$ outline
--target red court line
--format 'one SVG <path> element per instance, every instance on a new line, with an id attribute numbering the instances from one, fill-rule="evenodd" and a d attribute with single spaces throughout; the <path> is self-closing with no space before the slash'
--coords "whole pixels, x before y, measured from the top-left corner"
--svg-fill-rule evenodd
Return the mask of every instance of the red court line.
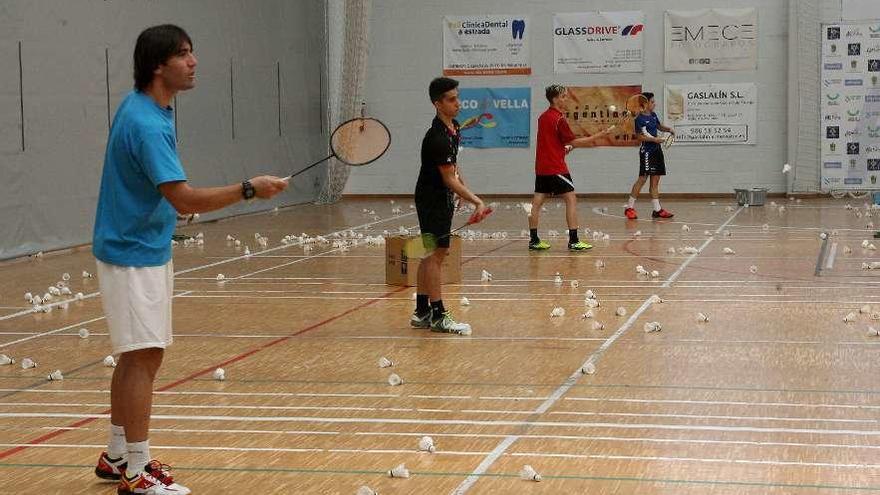
<path id="1" fill-rule="evenodd" d="M 286 341 L 294 337 L 316 329 L 382 300 L 387 297 L 410 288 L 405 286 L 387 292 L 378 298 L 367 301 L 359 305 L 291 334 L 273 340 L 224 361 L 198 371 L 194 372 L 187 376 L 156 389 L 156 391 L 165 391 L 176 387 L 203 375 L 213 372 L 216 368 L 225 366 L 242 360 L 270 347 Z M 39 445 L 72 430 L 69 428 L 76 428 L 90 423 L 100 418 L 93 417 L 80 420 L 31 440 L 22 445 L 0 452 L 0 460 L 10 457 L 29 448 L 30 446 Z M 462 261 L 462 265 L 479 257 L 501 249 L 517 241 L 511 241 L 485 252 Z M 98 414 L 110 414 L 110 409 L 108 409 Z"/>

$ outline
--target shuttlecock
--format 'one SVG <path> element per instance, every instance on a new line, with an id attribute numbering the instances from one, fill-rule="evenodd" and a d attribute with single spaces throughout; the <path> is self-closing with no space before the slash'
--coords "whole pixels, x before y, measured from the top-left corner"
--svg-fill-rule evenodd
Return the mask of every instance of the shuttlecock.
<path id="1" fill-rule="evenodd" d="M 82 278 L 92 278 L 92 276 L 89 272 L 84 270 L 83 272 L 82 270 Z"/>
<path id="2" fill-rule="evenodd" d="M 595 366 L 592 362 L 588 362 L 581 368 L 581 372 L 584 374 L 590 375 L 595 374 L 596 370 Z"/>
<path id="3" fill-rule="evenodd" d="M 610 234 L 606 234 L 608 233 L 602 235 L 602 240 L 607 241 L 609 241 L 611 238 Z"/>
<path id="4" fill-rule="evenodd" d="M 522 469 L 519 474 L 521 479 L 525 480 L 538 482 L 542 480 L 541 475 L 535 471 L 533 467 L 529 465 L 524 465 Z"/>
<path id="5" fill-rule="evenodd" d="M 15 363 L 15 362 L 14 358 L 4 354 L 0 354 L 0 365 L 10 365 Z"/>
<path id="6" fill-rule="evenodd" d="M 63 375 L 61 371 L 56 369 L 57 370 L 52 371 L 48 376 L 47 374 L 47 380 L 50 381 L 54 381 L 63 380 Z"/>
<path id="7" fill-rule="evenodd" d="M 605 267 L 605 262 L 602 260 L 596 260 L 594 264 L 596 268 L 600 269 Z"/>
<path id="8" fill-rule="evenodd" d="M 557 272 L 555 275 L 554 280 L 554 284 L 559 285 L 561 285 L 563 282 L 563 278 L 560 273 Z"/>
<path id="9" fill-rule="evenodd" d="M 579 282 L 576 280 L 571 280 L 570 283 L 571 288 L 576 289 L 579 287 Z"/>
<path id="10" fill-rule="evenodd" d="M 392 367 L 394 363 L 392 361 L 385 357 L 380 357 L 378 360 L 378 367 L 381 368 L 385 368 Z"/>
<path id="11" fill-rule="evenodd" d="M 617 110 L 617 107 L 614 105 L 609 105 L 608 108 L 609 111 L 613 112 Z"/>
<path id="12" fill-rule="evenodd" d="M 656 270 L 652 270 L 650 274 L 652 278 L 657 278 L 660 276 L 660 272 Z"/>
<path id="13" fill-rule="evenodd" d="M 530 203 L 521 203 L 521 206 L 526 213 L 527 215 L 531 216 L 532 212 L 532 204 Z"/>
<path id="14" fill-rule="evenodd" d="M 222 381 L 225 380 L 225 370 L 222 368 L 218 368 L 214 370 L 213 375 L 213 379 L 218 381 Z"/>
<path id="15" fill-rule="evenodd" d="M 492 274 L 485 270 L 482 270 L 481 277 L 481 281 L 483 282 L 487 282 L 492 280 Z"/>
<path id="16" fill-rule="evenodd" d="M 595 299 L 596 297 L 595 293 L 591 290 L 588 289 L 585 294 L 585 299 Z"/>
<path id="17" fill-rule="evenodd" d="M 843 254 L 848 255 L 852 253 L 852 248 L 848 246 L 844 246 L 843 250 Z"/>
<path id="18" fill-rule="evenodd" d="M 662 330 L 662 326 L 657 322 L 649 322 L 644 324 L 644 329 L 645 333 L 659 332 Z"/>
<path id="19" fill-rule="evenodd" d="M 877 249 L 875 245 L 872 243 L 870 243 L 867 247 L 868 250 L 872 250 L 872 251 Z"/>
<path id="20" fill-rule="evenodd" d="M 27 292 L 26 294 L 25 292 L 24 299 L 28 302 L 32 302 L 34 297 L 32 293 L 31 292 Z"/>
<path id="21" fill-rule="evenodd" d="M 639 230 L 638 230 L 633 233 L 634 238 L 635 237 L 640 237 L 642 234 L 643 233 Z"/>
<path id="22" fill-rule="evenodd" d="M 582 319 L 590 319 L 594 317 L 592 310 L 588 310 L 586 313 L 582 314 Z"/>
<path id="23" fill-rule="evenodd" d="M 243 253 L 246 256 L 250 256 L 251 254 L 251 252 L 248 246 L 246 246 Z"/>
<path id="24" fill-rule="evenodd" d="M 116 363 L 117 365 L 115 358 L 111 355 L 109 355 L 104 358 L 103 362 L 103 366 L 108 367 L 116 367 Z"/>
<path id="25" fill-rule="evenodd" d="M 225 279 L 225 275 L 221 273 L 216 276 L 216 280 L 219 281 L 224 281 Z"/>
<path id="26" fill-rule="evenodd" d="M 604 330 L 605 326 L 601 322 L 597 321 L 594 321 L 592 324 L 592 329 L 596 331 L 599 331 Z"/>
<path id="27" fill-rule="evenodd" d="M 769 231 L 769 225 L 767 224 L 763 224 L 762 226 L 762 230 L 765 231 Z"/>
<path id="28" fill-rule="evenodd" d="M 701 312 L 697 314 L 697 321 L 700 322 L 707 322 L 709 321 L 709 317 L 705 314 Z"/>
<path id="29" fill-rule="evenodd" d="M 670 254 L 674 254 L 676 253 L 676 249 L 674 247 L 670 247 L 667 249 L 667 253 Z"/>
<path id="30" fill-rule="evenodd" d="M 716 206 L 717 204 L 717 202 L 713 201 L 712 201 L 708 204 L 711 206 Z"/>
<path id="31" fill-rule="evenodd" d="M 378 492 L 369 487 L 365 485 L 359 487 L 355 494 L 356 495 L 378 495 Z"/>
<path id="32" fill-rule="evenodd" d="M 52 294 L 48 293 L 45 293 L 42 297 L 43 302 L 46 303 L 52 300 L 53 298 Z"/>
<path id="33" fill-rule="evenodd" d="M 72 293 L 69 287 L 63 287 L 62 289 L 61 287 L 60 294 L 63 295 L 71 295 Z"/>
<path id="34" fill-rule="evenodd" d="M 78 332 L 80 338 L 85 339 L 89 337 L 90 333 L 88 329 L 86 328 L 80 328 Z"/>
<path id="35" fill-rule="evenodd" d="M 648 271 L 644 269 L 645 268 L 640 265 L 637 265 L 635 269 L 636 273 L 643 276 L 646 275 L 648 275 Z"/>
<path id="36" fill-rule="evenodd" d="M 37 363 L 30 358 L 26 358 L 28 357 L 22 359 L 21 364 L 21 368 L 24 369 L 36 368 L 37 367 Z"/>
<path id="37" fill-rule="evenodd" d="M 395 478 L 410 478 L 410 471 L 406 468 L 404 464 L 400 464 L 388 471 L 390 477 Z"/>
<path id="38" fill-rule="evenodd" d="M 418 451 L 428 452 L 432 453 L 436 451 L 436 448 L 433 441 L 432 437 L 428 436 L 424 436 L 419 440 L 418 447 Z"/>
<path id="39" fill-rule="evenodd" d="M 599 306 L 600 304 L 598 300 L 594 299 L 585 299 L 585 305 L 590 308 L 595 308 Z"/>
<path id="40" fill-rule="evenodd" d="M 681 230 L 685 232 L 689 232 L 691 230 L 689 226 L 687 225 L 682 225 Z"/>
<path id="41" fill-rule="evenodd" d="M 84 298 L 84 294 L 81 292 L 79 292 L 75 294 L 75 299 L 78 300 L 83 300 Z"/>
<path id="42" fill-rule="evenodd" d="M 565 311 L 564 308 L 560 307 L 554 307 L 554 308 L 551 312 L 550 316 L 553 317 L 561 317 L 565 315 Z"/>
<path id="43" fill-rule="evenodd" d="M 783 174 L 786 174 L 790 172 L 791 170 L 791 166 L 787 163 L 786 162 L 783 166 L 782 171 Z"/>
<path id="44" fill-rule="evenodd" d="M 868 304 L 861 306 L 860 310 L 858 311 L 862 314 L 869 314 L 871 313 L 871 309 L 870 305 L 866 305 Z"/>
<path id="45" fill-rule="evenodd" d="M 704 235 L 709 236 L 713 235 L 712 234 L 709 230 L 704 230 Z"/>
<path id="46" fill-rule="evenodd" d="M 853 312 L 849 312 L 842 320 L 846 323 L 850 323 L 854 322 L 856 318 L 856 314 Z"/>
<path id="47" fill-rule="evenodd" d="M 755 274 L 757 273 L 758 269 L 758 267 L 754 265 L 751 265 L 749 268 L 750 273 Z"/>
<path id="48" fill-rule="evenodd" d="M 236 247 L 240 247 L 242 244 L 240 240 L 236 239 L 235 241 L 234 239 L 234 244 Z"/>
<path id="49" fill-rule="evenodd" d="M 876 337 L 880 336 L 880 331 L 873 327 L 869 326 L 867 331 L 867 335 L 870 337 Z"/>
<path id="50" fill-rule="evenodd" d="M 616 309 L 616 315 L 619 316 L 625 316 L 627 312 L 625 308 L 621 306 Z"/>
<path id="51" fill-rule="evenodd" d="M 682 249 L 683 254 L 698 254 L 699 250 L 695 247 L 691 246 L 687 246 Z"/>
<path id="52" fill-rule="evenodd" d="M 470 302 L 468 298 L 463 296 L 460 301 L 460 305 L 463 306 L 469 306 L 470 304 Z"/>
<path id="53" fill-rule="evenodd" d="M 868 240 L 863 240 L 861 244 L 862 248 L 867 248 L 870 244 Z"/>
<path id="54" fill-rule="evenodd" d="M 728 247 L 724 247 L 723 249 L 723 253 L 726 254 L 730 255 L 734 255 L 736 254 L 734 250 L 732 248 Z"/>
<path id="55" fill-rule="evenodd" d="M 392 372 L 389 376 L 387 382 L 388 380 L 389 385 L 394 386 L 398 386 L 402 384 L 403 383 L 403 379 L 398 375 Z"/>
<path id="56" fill-rule="evenodd" d="M 828 236 L 827 233 L 823 232 L 818 236 L 823 240 L 826 240 Z"/>

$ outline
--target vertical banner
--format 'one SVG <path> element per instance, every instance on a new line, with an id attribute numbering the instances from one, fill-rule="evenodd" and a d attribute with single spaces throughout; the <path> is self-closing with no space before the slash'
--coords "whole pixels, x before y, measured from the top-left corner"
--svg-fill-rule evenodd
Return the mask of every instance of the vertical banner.
<path id="1" fill-rule="evenodd" d="M 696 11 L 666 11 L 664 24 L 665 52 L 665 71 L 674 71 L 756 70 L 757 66 L 758 38 L 757 9 L 753 7 L 737 9 L 707 9 Z"/>
<path id="2" fill-rule="evenodd" d="M 562 13 L 554 15 L 554 69 L 556 73 L 594 73 L 643 72 L 644 13 L 639 11 Z"/>
<path id="3" fill-rule="evenodd" d="M 627 98 L 635 94 L 641 93 L 642 89 L 641 85 L 629 86 L 568 87 L 569 102 L 564 113 L 569 124 L 575 135 L 580 136 L 594 135 L 614 125 L 620 124 Z M 632 119 L 629 120 L 626 126 L 619 125 L 613 133 L 596 141 L 593 146 L 638 146 L 639 142 L 635 136 Z"/>
<path id="4" fill-rule="evenodd" d="M 461 88 L 459 95 L 461 107 L 458 119 L 461 126 L 461 146 L 475 148 L 526 148 L 530 147 L 531 89 L 527 87 L 518 88 Z"/>
<path id="5" fill-rule="evenodd" d="M 527 16 L 486 15 L 488 16 L 448 16 L 443 18 L 443 74 L 448 76 L 487 75 L 531 75 L 531 68 L 529 58 L 529 24 Z"/>
<path id="6" fill-rule="evenodd" d="M 676 144 L 756 144 L 757 104 L 757 86 L 753 83 L 740 83 L 738 84 L 715 84 L 669 85 L 665 86 L 664 111 L 664 122 L 674 128 L 676 135 Z"/>
<path id="7" fill-rule="evenodd" d="M 880 173 L 880 22 L 871 23 L 823 25 L 822 30 L 822 80 L 820 100 L 821 191 L 852 189 L 850 190 L 880 189 L 878 177 Z"/>

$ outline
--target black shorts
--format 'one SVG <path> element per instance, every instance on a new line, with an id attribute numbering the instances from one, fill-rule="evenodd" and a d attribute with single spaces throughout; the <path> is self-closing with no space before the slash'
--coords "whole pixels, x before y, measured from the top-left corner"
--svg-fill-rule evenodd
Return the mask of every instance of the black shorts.
<path id="1" fill-rule="evenodd" d="M 454 210 L 453 198 L 451 194 L 441 193 L 437 194 L 417 194 L 415 200 L 416 208 L 420 229 L 423 234 L 431 234 L 436 241 L 436 247 L 447 248 L 450 246 L 450 236 L 452 221 Z"/>
<path id="2" fill-rule="evenodd" d="M 661 148 L 658 145 L 653 151 L 647 151 L 640 149 L 639 153 L 640 159 L 639 172 L 639 176 L 666 176 L 665 161 L 664 156 Z"/>
<path id="3" fill-rule="evenodd" d="M 570 174 L 561 174 L 557 175 L 536 175 L 535 184 L 535 193 L 539 193 L 553 195 L 559 195 L 574 191 L 574 185 Z"/>

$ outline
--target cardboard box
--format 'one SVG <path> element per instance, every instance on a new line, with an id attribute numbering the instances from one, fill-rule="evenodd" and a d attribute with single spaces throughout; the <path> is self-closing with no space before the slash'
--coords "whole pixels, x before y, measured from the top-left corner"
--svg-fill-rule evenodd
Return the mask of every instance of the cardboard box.
<path id="1" fill-rule="evenodd" d="M 412 287 L 417 285 L 417 274 L 421 258 L 411 258 L 407 255 L 406 248 L 407 242 L 421 242 L 420 236 L 395 236 L 386 238 L 386 284 L 391 285 Z M 461 238 L 457 236 L 451 236 L 448 254 L 442 265 L 442 284 L 456 284 L 461 282 Z"/>

